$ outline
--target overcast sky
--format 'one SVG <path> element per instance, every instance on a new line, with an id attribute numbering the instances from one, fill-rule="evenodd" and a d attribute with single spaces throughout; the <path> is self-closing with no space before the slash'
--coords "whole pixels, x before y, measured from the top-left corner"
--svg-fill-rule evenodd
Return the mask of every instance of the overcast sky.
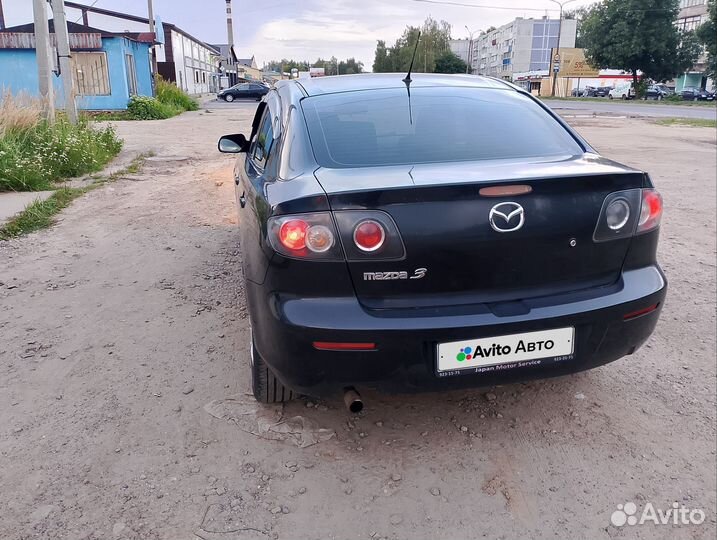
<path id="1" fill-rule="evenodd" d="M 353 56 L 363 62 L 370 71 L 377 39 L 383 39 L 391 45 L 407 25 L 419 26 L 427 16 L 445 20 L 452 25 L 453 38 L 467 37 L 466 25 L 474 31 L 504 24 L 517 17 L 540 17 L 546 14 L 556 18 L 558 6 L 549 0 L 445 0 L 446 3 L 430 3 L 423 0 L 233 0 L 235 42 L 242 56 L 255 55 L 259 64 L 272 59 L 291 58 L 313 60 L 320 56 L 326 58 L 335 56 L 341 59 Z M 155 13 L 165 21 L 173 23 L 189 33 L 209 43 L 226 43 L 225 0 L 154 0 Z M 7 26 L 32 22 L 32 0 L 0 0 L 3 4 Z M 147 0 L 96 0 L 95 5 L 102 8 L 147 16 Z M 566 9 L 592 3 L 596 0 L 574 0 L 567 5 Z M 75 0 L 76 2 L 91 5 L 95 0 Z M 482 7 L 446 5 L 452 2 Z"/>

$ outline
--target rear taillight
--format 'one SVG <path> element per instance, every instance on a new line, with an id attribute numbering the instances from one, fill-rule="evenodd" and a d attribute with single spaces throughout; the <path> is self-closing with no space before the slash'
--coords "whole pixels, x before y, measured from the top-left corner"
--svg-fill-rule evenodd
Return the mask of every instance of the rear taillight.
<path id="1" fill-rule="evenodd" d="M 610 193 L 605 199 L 600 213 L 593 237 L 595 242 L 600 242 L 630 237 L 634 235 L 652 230 L 659 226 L 660 219 L 662 212 L 662 198 L 655 189 L 633 189 Z"/>
<path id="2" fill-rule="evenodd" d="M 405 257 L 405 249 L 397 227 L 393 220 L 387 213 L 379 211 L 355 210 L 335 211 L 333 216 L 328 212 L 321 212 L 281 216 L 269 218 L 267 227 L 269 242 L 275 251 L 289 258 L 320 260 L 396 260 Z"/>
<path id="3" fill-rule="evenodd" d="M 326 212 L 318 212 L 316 213 L 291 215 L 269 218 L 268 223 L 268 238 L 274 250 L 287 257 L 305 259 L 332 260 L 342 260 L 343 256 L 337 238 L 336 230 L 330 214 Z"/>
<path id="4" fill-rule="evenodd" d="M 395 260 L 402 259 L 405 255 L 405 248 L 397 226 L 389 214 L 385 212 L 376 210 L 343 210 L 334 211 L 334 215 L 346 257 L 348 261 L 378 260 Z"/>
<path id="5" fill-rule="evenodd" d="M 655 189 L 642 189 L 642 200 L 640 214 L 638 222 L 637 233 L 645 233 L 658 227 L 660 223 L 663 210 L 663 203 L 661 195 Z"/>
<path id="6" fill-rule="evenodd" d="M 362 220 L 355 226 L 353 234 L 353 239 L 356 246 L 361 250 L 365 252 L 372 252 L 378 250 L 384 243 L 386 235 L 384 228 L 380 223 L 374 220 Z"/>

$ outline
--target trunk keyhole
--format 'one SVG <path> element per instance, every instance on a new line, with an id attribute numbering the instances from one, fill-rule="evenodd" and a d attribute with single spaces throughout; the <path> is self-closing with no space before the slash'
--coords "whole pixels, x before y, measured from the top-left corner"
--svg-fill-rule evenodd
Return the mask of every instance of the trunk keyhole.
<path id="1" fill-rule="evenodd" d="M 569 245 L 572 247 L 576 247 L 577 244 L 577 240 L 575 238 L 571 238 L 569 242 Z"/>

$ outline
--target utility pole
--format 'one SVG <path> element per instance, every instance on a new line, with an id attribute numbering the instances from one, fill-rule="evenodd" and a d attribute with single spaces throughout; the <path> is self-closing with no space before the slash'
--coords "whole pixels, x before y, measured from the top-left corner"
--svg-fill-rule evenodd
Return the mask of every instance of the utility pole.
<path id="1" fill-rule="evenodd" d="M 559 67 L 561 61 L 560 54 L 560 44 L 562 23 L 563 11 L 563 5 L 576 0 L 566 0 L 561 2 L 557 0 L 550 0 L 550 1 L 559 5 L 560 6 L 559 19 L 559 26 L 557 43 L 556 52 L 554 58 L 551 58 L 549 65 L 553 74 L 553 80 L 552 85 L 551 96 L 555 96 L 556 85 L 557 81 L 558 71 L 555 70 L 554 65 L 556 62 Z"/>
<path id="2" fill-rule="evenodd" d="M 43 116 L 50 122 L 54 121 L 55 111 L 54 90 L 51 75 L 51 52 L 49 31 L 46 4 L 46 0 L 33 0 L 36 58 L 38 71 L 39 91 L 42 100 Z"/>
<path id="3" fill-rule="evenodd" d="M 0 30 L 4 29 L 6 25 L 5 24 L 5 20 L 3 10 L 2 0 L 0 0 Z"/>
<path id="4" fill-rule="evenodd" d="M 153 0 L 148 0 L 148 12 L 149 28 L 149 32 L 153 34 L 155 33 L 155 25 L 153 9 Z M 156 41 L 155 37 L 153 37 L 153 42 L 150 48 L 151 54 L 151 59 L 152 71 L 153 75 L 157 75 L 157 65 L 156 50 L 154 41 Z"/>
<path id="5" fill-rule="evenodd" d="M 73 85 L 73 80 L 69 39 L 66 18 L 64 10 L 64 0 L 50 0 L 52 5 L 56 43 L 58 52 L 65 104 L 65 111 L 71 123 L 77 123 L 78 118 Z"/>
<path id="6" fill-rule="evenodd" d="M 471 31 L 466 24 L 465 28 L 469 34 L 469 46 L 467 59 L 467 63 L 466 74 L 470 74 L 473 70 L 472 66 L 473 52 L 473 44 L 474 42 L 473 37 L 476 31 Z"/>

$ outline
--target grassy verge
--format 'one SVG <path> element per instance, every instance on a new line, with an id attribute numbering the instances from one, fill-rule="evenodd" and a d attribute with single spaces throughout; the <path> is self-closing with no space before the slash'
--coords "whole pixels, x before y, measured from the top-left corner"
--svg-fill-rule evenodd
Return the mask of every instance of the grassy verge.
<path id="1" fill-rule="evenodd" d="M 668 99 L 657 101 L 659 100 L 653 100 L 635 99 L 627 101 L 619 100 L 611 100 L 607 97 L 603 98 L 595 97 L 562 97 L 540 96 L 539 99 L 547 101 L 557 100 L 562 101 L 591 102 L 597 102 L 608 103 L 612 102 L 637 104 L 646 105 L 667 105 L 691 107 L 715 107 L 716 105 L 714 101 L 696 101 L 698 102 L 679 100 L 675 101 Z"/>
<path id="2" fill-rule="evenodd" d="M 59 115 L 54 124 L 41 119 L 42 107 L 38 100 L 14 96 L 7 92 L 0 97 L 0 191 L 34 191 L 52 189 L 57 180 L 81 175 L 101 170 L 122 149 L 122 143 L 112 127 L 97 128 L 85 119 L 74 126 L 63 116 Z"/>
<path id="3" fill-rule="evenodd" d="M 138 156 L 125 168 L 110 175 L 98 178 L 91 184 L 85 187 L 77 188 L 64 187 L 57 190 L 47 199 L 43 201 L 37 201 L 27 206 L 24 211 L 16 216 L 4 225 L 0 226 L 0 241 L 18 237 L 51 226 L 54 222 L 54 216 L 69 205 L 73 200 L 101 186 L 128 174 L 135 174 L 140 171 L 146 158 L 152 156 L 150 152 Z"/>
<path id="4" fill-rule="evenodd" d="M 655 123 L 659 125 L 670 126 L 679 125 L 683 126 L 717 128 L 717 120 L 705 119 L 683 118 L 665 118 L 656 120 Z"/>
<path id="5" fill-rule="evenodd" d="M 186 111 L 196 111 L 199 106 L 196 100 L 172 83 L 158 77 L 155 80 L 156 97 L 144 96 L 134 96 L 130 99 L 127 111 L 95 113 L 88 113 L 93 119 L 105 121 L 120 120 L 152 120 L 167 119 L 178 115 Z"/>

